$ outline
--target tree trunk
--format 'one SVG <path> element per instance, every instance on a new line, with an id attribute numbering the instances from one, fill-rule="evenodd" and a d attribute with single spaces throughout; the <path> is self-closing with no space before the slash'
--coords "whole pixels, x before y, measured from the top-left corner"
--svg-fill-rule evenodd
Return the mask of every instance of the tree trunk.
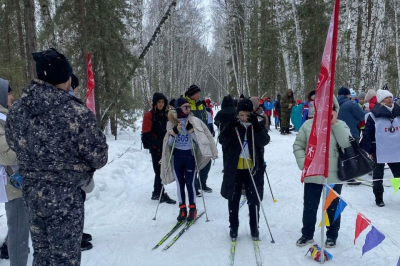
<path id="1" fill-rule="evenodd" d="M 300 23 L 295 2 L 295 0 L 292 0 L 292 7 L 296 30 L 296 44 L 298 52 L 298 58 L 300 77 L 300 90 L 299 94 L 303 96 L 305 93 L 305 83 L 304 68 L 302 52 L 302 35 L 300 27 Z"/>
<path id="2" fill-rule="evenodd" d="M 368 31 L 366 34 L 364 53 L 362 50 L 363 58 L 360 60 L 362 60 L 361 77 L 360 85 L 361 91 L 366 91 L 369 84 L 368 83 L 369 76 L 371 73 L 372 66 L 371 65 L 372 63 L 370 53 L 371 53 L 371 49 L 372 37 L 375 27 L 377 18 L 377 9 L 376 4 L 371 3 L 371 17 L 368 29 Z M 365 10 L 369 10 L 368 9 L 365 5 Z M 367 30 L 366 27 L 365 30 Z M 363 29 L 364 31 L 364 26 Z"/>
<path id="3" fill-rule="evenodd" d="M 349 25 L 348 30 L 350 31 L 349 46 L 349 71 L 348 84 L 351 88 L 355 88 L 356 82 L 356 78 L 357 56 L 356 47 L 357 41 L 357 37 L 358 19 L 359 1 L 357 0 L 352 0 L 351 2 L 351 6 L 349 14 Z"/>
<path id="4" fill-rule="evenodd" d="M 15 9 L 16 11 L 17 21 L 18 37 L 19 45 L 19 49 L 20 59 L 24 62 L 25 62 L 24 66 L 22 69 L 22 75 L 25 84 L 28 83 L 27 71 L 26 56 L 24 44 L 24 40 L 23 29 L 21 13 L 20 1 L 18 0 L 14 0 Z"/>
<path id="5" fill-rule="evenodd" d="M 35 66 L 34 61 L 31 55 L 32 53 L 36 51 L 36 38 L 35 15 L 35 5 L 34 0 L 24 0 L 24 4 L 25 8 L 24 13 L 25 27 L 26 39 L 26 50 L 28 57 L 27 59 L 28 63 L 28 75 L 31 79 L 35 77 Z"/>
<path id="6" fill-rule="evenodd" d="M 285 9 L 284 3 L 281 3 L 281 6 L 278 6 L 277 9 L 278 14 L 277 17 L 279 28 L 280 44 L 285 72 L 286 80 L 287 84 L 287 88 L 293 90 L 294 87 L 293 84 L 292 66 L 291 62 L 290 61 L 290 55 L 288 49 L 288 44 L 286 31 L 283 26 L 283 22 L 284 17 L 287 17 L 287 12 Z"/>

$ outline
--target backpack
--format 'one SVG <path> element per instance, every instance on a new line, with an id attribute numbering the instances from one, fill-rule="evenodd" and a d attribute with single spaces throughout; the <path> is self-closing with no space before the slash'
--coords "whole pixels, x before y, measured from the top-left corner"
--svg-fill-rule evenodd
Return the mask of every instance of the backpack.
<path id="1" fill-rule="evenodd" d="M 141 137 L 142 147 L 145 149 L 151 149 L 152 146 L 151 143 L 148 142 L 144 139 L 143 134 L 144 133 L 141 133 Z M 151 111 L 152 117 L 152 128 L 154 124 L 155 123 L 155 119 L 153 111 Z"/>

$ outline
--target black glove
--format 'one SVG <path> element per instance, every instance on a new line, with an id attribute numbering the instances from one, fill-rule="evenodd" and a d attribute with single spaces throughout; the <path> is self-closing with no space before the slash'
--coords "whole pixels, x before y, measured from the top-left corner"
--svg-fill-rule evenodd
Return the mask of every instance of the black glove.
<path id="1" fill-rule="evenodd" d="M 248 117 L 247 121 L 253 124 L 254 126 L 254 124 L 258 124 L 258 119 L 256 114 L 252 113 L 250 113 Z"/>
<path id="2" fill-rule="evenodd" d="M 193 125 L 189 122 L 191 121 L 188 121 L 186 126 L 186 130 L 189 131 L 191 130 L 189 129 L 193 129 Z"/>
<path id="3" fill-rule="evenodd" d="M 214 131 L 210 133 L 213 135 L 211 136 L 215 137 L 215 131 Z"/>
<path id="4" fill-rule="evenodd" d="M 173 128 L 173 132 L 177 135 L 179 134 L 178 126 L 174 126 Z"/>

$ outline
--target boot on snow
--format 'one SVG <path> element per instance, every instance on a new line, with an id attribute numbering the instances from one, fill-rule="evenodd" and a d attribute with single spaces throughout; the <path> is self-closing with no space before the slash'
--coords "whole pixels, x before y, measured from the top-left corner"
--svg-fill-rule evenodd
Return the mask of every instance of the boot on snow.
<path id="1" fill-rule="evenodd" d="M 178 221 L 182 221 L 186 219 L 187 219 L 187 212 L 186 205 L 184 204 L 182 204 L 178 207 L 180 208 L 178 217 L 177 218 Z"/>
<path id="2" fill-rule="evenodd" d="M 6 242 L 4 242 L 2 246 L 0 248 L 0 258 L 3 259 L 9 259 L 8 247 Z"/>
<path id="3" fill-rule="evenodd" d="M 250 226 L 251 235 L 253 238 L 257 238 L 258 240 L 259 235 L 259 231 L 257 226 Z"/>
<path id="4" fill-rule="evenodd" d="M 187 221 L 189 222 L 195 220 L 197 216 L 197 212 L 196 205 L 194 204 L 190 205 L 189 206 L 189 213 L 187 217 Z"/>
<path id="5" fill-rule="evenodd" d="M 164 193 L 161 197 L 160 203 L 166 202 L 168 204 L 176 204 L 176 201 L 170 198 L 167 193 Z"/>
<path id="6" fill-rule="evenodd" d="M 230 236 L 232 239 L 236 239 L 238 235 L 238 227 L 236 226 L 231 226 L 230 229 Z"/>
<path id="7" fill-rule="evenodd" d="M 384 201 L 383 200 L 383 192 L 374 192 L 375 196 L 375 201 L 377 206 L 380 207 L 384 207 L 385 205 Z"/>

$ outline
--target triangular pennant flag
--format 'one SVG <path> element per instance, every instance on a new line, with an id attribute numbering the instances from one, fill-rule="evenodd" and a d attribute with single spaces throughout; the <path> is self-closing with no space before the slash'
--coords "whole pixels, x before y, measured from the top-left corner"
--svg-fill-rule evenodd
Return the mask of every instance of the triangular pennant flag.
<path id="1" fill-rule="evenodd" d="M 395 192 L 395 194 L 396 194 L 400 187 L 400 178 L 391 178 L 390 180 Z"/>
<path id="2" fill-rule="evenodd" d="M 356 240 L 361 233 L 363 231 L 368 227 L 371 222 L 362 214 L 360 213 L 358 213 L 356 220 L 355 236 L 354 241 L 354 245 L 356 241 Z"/>
<path id="3" fill-rule="evenodd" d="M 329 218 L 327 213 L 325 210 L 325 226 L 328 227 L 330 226 Z M 319 227 L 322 227 L 322 220 L 319 225 Z"/>
<path id="4" fill-rule="evenodd" d="M 365 243 L 362 249 L 362 255 L 379 245 L 385 238 L 385 236 L 381 233 L 373 226 L 372 227 L 370 233 L 369 231 L 366 237 Z"/>
<path id="5" fill-rule="evenodd" d="M 347 203 L 342 199 L 341 198 L 336 209 L 335 215 L 334 218 L 334 222 L 338 217 L 341 213 L 342 213 L 344 209 L 347 205 Z"/>
<path id="6" fill-rule="evenodd" d="M 334 188 L 335 184 L 327 184 L 326 187 L 326 195 L 328 195 L 330 190 L 333 188 Z"/>
<path id="7" fill-rule="evenodd" d="M 335 194 L 334 191 L 331 189 L 329 192 L 326 200 L 325 203 L 323 210 L 323 211 L 327 211 L 326 210 L 331 204 L 333 200 L 337 198 L 336 192 Z"/>

